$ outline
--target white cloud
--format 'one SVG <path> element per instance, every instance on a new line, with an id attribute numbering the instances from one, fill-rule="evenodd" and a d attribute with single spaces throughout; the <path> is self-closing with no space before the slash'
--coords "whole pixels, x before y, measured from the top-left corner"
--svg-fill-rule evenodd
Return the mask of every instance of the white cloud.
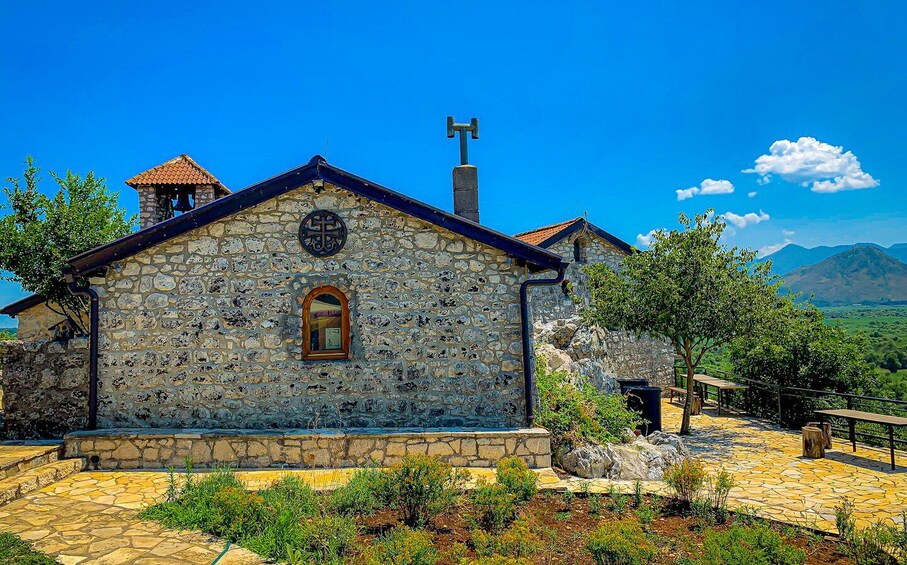
<path id="1" fill-rule="evenodd" d="M 685 189 L 676 189 L 677 200 L 680 201 L 691 198 L 696 195 L 704 195 L 727 194 L 734 192 L 734 186 L 729 180 L 715 180 L 708 178 L 702 181 L 699 186 L 696 186 Z"/>
<path id="2" fill-rule="evenodd" d="M 796 232 L 792 230 L 787 229 L 783 229 L 785 230 L 782 230 L 782 234 L 787 237 L 794 235 L 795 235 Z"/>
<path id="3" fill-rule="evenodd" d="M 654 240 L 654 235 L 660 230 L 656 229 L 652 229 L 646 234 L 637 234 L 636 245 L 639 248 L 647 248 L 651 245 Z"/>
<path id="4" fill-rule="evenodd" d="M 764 246 L 757 250 L 757 257 L 761 258 L 771 254 L 781 249 L 792 242 L 789 238 L 785 238 L 783 242 Z"/>
<path id="5" fill-rule="evenodd" d="M 755 196 L 759 193 L 756 191 L 750 191 L 752 192 L 748 192 L 747 196 L 750 198 L 756 197 Z"/>
<path id="6" fill-rule="evenodd" d="M 841 146 L 834 146 L 819 141 L 812 137 L 801 137 L 795 143 L 788 140 L 779 140 L 770 145 L 769 154 L 759 156 L 755 161 L 755 166 L 741 172 L 759 174 L 759 184 L 765 184 L 771 181 L 772 175 L 776 175 L 789 182 L 811 187 L 812 192 L 829 193 L 845 190 L 872 188 L 879 185 L 879 181 L 863 171 L 857 157 L 850 151 L 845 152 Z"/>
<path id="7" fill-rule="evenodd" d="M 753 212 L 747 213 L 743 215 L 739 215 L 732 212 L 726 212 L 723 216 L 725 220 L 740 229 L 766 221 L 770 220 L 770 216 L 766 213 L 760 210 L 758 214 Z"/>

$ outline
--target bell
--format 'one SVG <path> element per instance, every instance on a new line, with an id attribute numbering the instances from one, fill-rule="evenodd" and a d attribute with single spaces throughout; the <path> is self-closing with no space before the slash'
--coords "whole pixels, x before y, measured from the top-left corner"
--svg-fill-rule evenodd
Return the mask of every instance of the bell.
<path id="1" fill-rule="evenodd" d="M 193 209 L 193 205 L 189 202 L 189 193 L 186 191 L 179 191 L 177 198 L 177 203 L 173 210 L 181 212 L 186 212 Z"/>

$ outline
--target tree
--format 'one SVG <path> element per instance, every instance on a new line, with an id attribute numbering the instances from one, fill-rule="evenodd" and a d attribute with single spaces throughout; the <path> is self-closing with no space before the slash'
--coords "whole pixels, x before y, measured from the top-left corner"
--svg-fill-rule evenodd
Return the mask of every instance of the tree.
<path id="1" fill-rule="evenodd" d="M 867 392 L 876 389 L 875 369 L 864 357 L 869 343 L 863 334 L 850 335 L 840 326 L 826 324 L 822 312 L 811 304 L 797 305 L 791 297 L 784 296 L 778 298 L 761 323 L 751 331 L 735 339 L 728 348 L 735 372 L 742 376 L 782 386 L 855 393 Z M 813 415 L 815 398 L 787 397 L 781 422 L 797 427 Z"/>
<path id="2" fill-rule="evenodd" d="M 693 375 L 706 353 L 754 329 L 775 298 L 778 284 L 770 273 L 770 264 L 754 263 L 755 252 L 722 245 L 720 238 L 726 227 L 722 219 L 714 220 L 711 211 L 692 220 L 683 214 L 678 215 L 682 230 L 656 232 L 653 242 L 647 251 L 630 254 L 624 259 L 619 270 L 614 271 L 602 264 L 586 266 L 591 303 L 582 313 L 588 322 L 605 327 L 661 337 L 670 341 L 676 354 L 683 359 L 687 375 L 687 391 L 680 434 L 689 434 L 694 387 Z"/>
<path id="3" fill-rule="evenodd" d="M 87 328 L 86 318 L 87 306 L 85 299 L 70 293 L 62 272 L 68 258 L 128 234 L 135 221 L 134 217 L 127 218 L 124 211 L 117 206 L 115 195 L 107 191 L 105 179 L 96 177 L 92 171 L 82 177 L 68 170 L 64 177 L 51 173 L 58 186 L 56 194 L 51 198 L 38 190 L 40 170 L 29 155 L 22 179 L 11 177 L 6 180 L 11 185 L 3 189 L 8 201 L 9 213 L 0 219 L 0 271 L 10 272 L 2 278 L 19 283 L 24 290 L 40 294 L 47 302 L 48 307 L 67 317 L 78 331 L 85 333 Z"/>

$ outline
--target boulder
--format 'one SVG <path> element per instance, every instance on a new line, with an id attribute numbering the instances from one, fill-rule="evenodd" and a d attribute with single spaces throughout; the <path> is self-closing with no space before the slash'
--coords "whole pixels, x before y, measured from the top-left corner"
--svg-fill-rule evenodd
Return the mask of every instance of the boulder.
<path id="1" fill-rule="evenodd" d="M 654 445 L 670 445 L 683 457 L 688 456 L 688 451 L 680 436 L 662 431 L 656 431 L 646 437 L 648 442 Z"/>
<path id="2" fill-rule="evenodd" d="M 550 370 L 555 370 L 562 369 L 572 371 L 571 365 L 572 359 L 564 351 L 557 348 L 550 344 L 546 343 L 541 345 L 537 349 L 537 354 L 544 357 Z"/>
<path id="3" fill-rule="evenodd" d="M 649 469 L 641 451 L 630 445 L 609 445 L 607 451 L 613 462 L 607 476 L 611 479 L 628 480 L 649 480 Z"/>
<path id="4" fill-rule="evenodd" d="M 560 456 L 559 461 L 561 468 L 574 475 L 585 478 L 601 478 L 612 468 L 613 460 L 609 448 L 593 444 L 577 447 Z"/>

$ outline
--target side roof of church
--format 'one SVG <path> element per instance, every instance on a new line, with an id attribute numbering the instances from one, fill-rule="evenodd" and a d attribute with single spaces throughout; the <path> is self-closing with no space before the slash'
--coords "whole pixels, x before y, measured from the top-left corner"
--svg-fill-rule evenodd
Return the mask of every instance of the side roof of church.
<path id="1" fill-rule="evenodd" d="M 517 239 L 542 248 L 547 248 L 568 237 L 584 229 L 594 234 L 615 246 L 620 250 L 628 254 L 633 252 L 632 246 L 624 241 L 589 222 L 583 216 L 568 221 L 541 227 L 515 235 Z"/>
<path id="2" fill-rule="evenodd" d="M 319 180 L 330 183 L 363 197 L 501 250 L 518 260 L 526 263 L 530 270 L 557 270 L 562 262 L 560 256 L 522 240 L 493 230 L 472 221 L 436 208 L 329 164 L 317 154 L 308 163 L 184 213 L 68 259 L 67 272 L 74 277 L 84 276 L 97 269 L 183 234 L 300 187 L 308 183 Z"/>

